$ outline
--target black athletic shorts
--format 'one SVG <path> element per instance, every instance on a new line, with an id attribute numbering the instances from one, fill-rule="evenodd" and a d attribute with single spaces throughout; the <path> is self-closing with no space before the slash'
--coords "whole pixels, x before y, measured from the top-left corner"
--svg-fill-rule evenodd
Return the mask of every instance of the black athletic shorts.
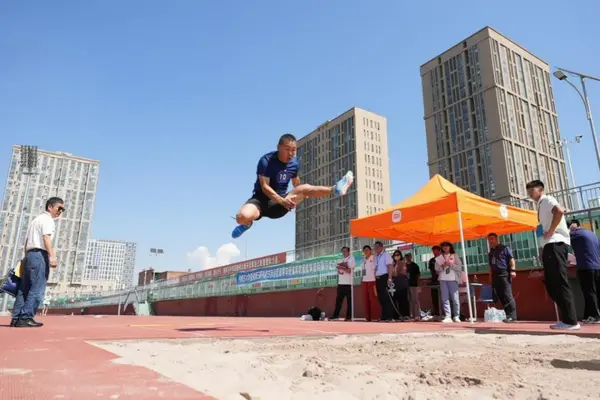
<path id="1" fill-rule="evenodd" d="M 281 218 L 286 215 L 290 211 L 283 206 L 273 201 L 267 197 L 257 196 L 256 195 L 247 200 L 245 204 L 252 204 L 256 206 L 259 210 L 260 214 L 257 220 L 263 217 L 273 219 L 277 219 Z"/>

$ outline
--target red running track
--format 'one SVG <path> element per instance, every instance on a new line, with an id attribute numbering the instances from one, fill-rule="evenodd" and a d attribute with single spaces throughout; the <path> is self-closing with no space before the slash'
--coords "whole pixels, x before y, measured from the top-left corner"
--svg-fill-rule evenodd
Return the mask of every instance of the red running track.
<path id="1" fill-rule="evenodd" d="M 550 331 L 548 323 L 493 324 L 476 323 L 444 324 L 429 322 L 407 323 L 317 322 L 286 318 L 153 317 L 123 316 L 48 316 L 38 319 L 46 324 L 41 328 L 8 328 L 9 318 L 0 318 L 0 400 L 91 399 L 130 399 L 143 400 L 166 399 L 212 399 L 203 394 L 142 367 L 118 364 L 111 362 L 118 356 L 87 343 L 93 341 L 128 339 L 158 339 L 183 338 L 280 336 L 289 335 L 315 336 L 349 334 L 410 333 L 444 331 L 474 331 L 478 333 L 549 334 L 572 334 L 591 337 L 600 337 L 600 326 L 585 326 L 580 331 L 568 332 Z"/>

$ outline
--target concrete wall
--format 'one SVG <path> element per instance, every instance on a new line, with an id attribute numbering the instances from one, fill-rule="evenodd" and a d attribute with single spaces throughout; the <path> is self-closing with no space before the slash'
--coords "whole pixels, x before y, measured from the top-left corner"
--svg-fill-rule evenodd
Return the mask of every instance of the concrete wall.
<path id="1" fill-rule="evenodd" d="M 311 307 L 316 305 L 321 308 L 329 315 L 333 312 L 335 301 L 336 287 L 256 294 L 161 301 L 151 304 L 155 315 L 177 316 L 230 316 L 267 317 L 298 317 L 303 314 Z M 552 321 L 556 319 L 553 302 L 549 299 L 541 279 L 531 276 L 529 271 L 521 271 L 513 283 L 513 292 L 516 299 L 518 316 L 520 320 Z M 117 315 L 117 305 L 109 306 L 88 307 L 84 310 L 84 314 L 94 314 Z M 355 317 L 360 318 L 364 317 L 360 288 L 355 286 Z M 422 309 L 429 309 L 431 305 L 430 289 L 423 288 L 420 298 Z M 580 289 L 576 281 L 572 281 L 572 286 L 575 291 L 580 317 L 583 309 Z M 58 309 L 49 310 L 49 314 L 79 314 L 81 309 Z M 478 303 L 478 314 L 481 319 L 486 306 Z M 480 283 L 487 283 L 487 274 L 477 276 Z M 134 314 L 133 308 L 130 304 L 124 314 Z M 345 314 L 345 308 L 342 311 L 342 318 Z M 467 311 L 463 309 L 465 316 Z"/>

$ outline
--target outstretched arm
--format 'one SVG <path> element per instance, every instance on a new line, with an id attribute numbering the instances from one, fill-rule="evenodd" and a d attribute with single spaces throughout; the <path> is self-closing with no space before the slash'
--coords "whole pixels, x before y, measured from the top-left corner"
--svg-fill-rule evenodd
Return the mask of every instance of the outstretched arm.
<path id="1" fill-rule="evenodd" d="M 270 179 L 267 174 L 268 161 L 266 157 L 261 157 L 258 163 L 257 168 L 257 173 L 261 188 L 263 193 L 269 198 L 275 202 L 281 203 L 283 199 L 275 191 L 270 185 Z"/>
<path id="2" fill-rule="evenodd" d="M 262 190 L 265 195 L 275 202 L 281 204 L 283 200 L 283 198 L 275 192 L 275 191 L 270 185 L 270 180 L 269 178 L 265 176 L 260 175 L 258 176 L 261 187 Z"/>

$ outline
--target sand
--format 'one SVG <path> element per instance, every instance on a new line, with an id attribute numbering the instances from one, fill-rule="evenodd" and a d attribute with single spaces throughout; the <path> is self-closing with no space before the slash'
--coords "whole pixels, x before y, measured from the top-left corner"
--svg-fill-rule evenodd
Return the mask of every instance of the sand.
<path id="1" fill-rule="evenodd" d="M 564 335 L 547 336 L 501 335 L 466 333 L 413 334 L 321 337 L 315 338 L 286 337 L 242 339 L 207 339 L 99 342 L 92 343 L 119 356 L 114 362 L 137 365 L 151 369 L 164 376 L 222 400 L 247 398 L 267 400 L 392 399 L 562 399 L 600 399 L 600 340 Z"/>

